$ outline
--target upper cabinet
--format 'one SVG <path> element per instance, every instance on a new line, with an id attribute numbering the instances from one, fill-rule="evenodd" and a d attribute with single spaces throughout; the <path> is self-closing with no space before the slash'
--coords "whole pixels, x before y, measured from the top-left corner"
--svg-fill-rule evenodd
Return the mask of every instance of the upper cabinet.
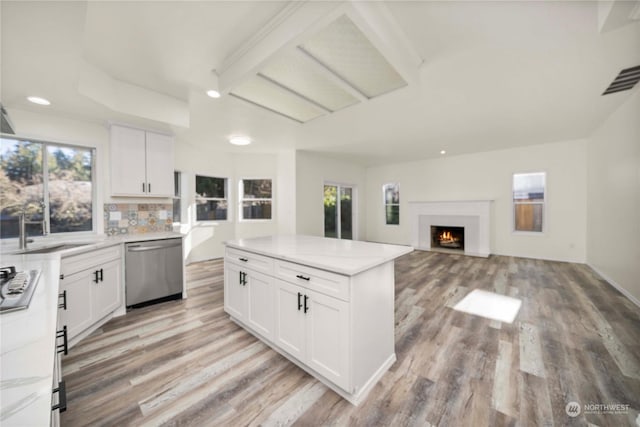
<path id="1" fill-rule="evenodd" d="M 172 197 L 174 193 L 174 184 L 173 180 L 174 164 L 173 138 L 170 136 L 122 126 L 112 125 L 110 130 L 111 172 L 111 196 L 156 197 Z"/>

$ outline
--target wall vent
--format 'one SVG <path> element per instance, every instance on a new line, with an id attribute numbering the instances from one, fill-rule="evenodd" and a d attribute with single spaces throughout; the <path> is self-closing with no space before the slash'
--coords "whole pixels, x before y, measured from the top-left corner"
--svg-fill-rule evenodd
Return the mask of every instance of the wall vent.
<path id="1" fill-rule="evenodd" d="M 640 65 L 622 70 L 609 86 L 603 93 L 602 95 L 628 90 L 632 89 L 639 80 L 640 82 Z"/>

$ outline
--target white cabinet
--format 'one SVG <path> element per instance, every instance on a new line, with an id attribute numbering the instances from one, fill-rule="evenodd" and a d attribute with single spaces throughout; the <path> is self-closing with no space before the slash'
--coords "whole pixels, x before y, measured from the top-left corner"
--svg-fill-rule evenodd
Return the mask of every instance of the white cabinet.
<path id="1" fill-rule="evenodd" d="M 272 339 L 274 334 L 274 296 L 273 279 L 266 275 L 249 269 L 244 266 L 228 263 L 225 268 L 225 310 L 235 318 L 243 322 L 267 339 Z"/>
<path id="2" fill-rule="evenodd" d="M 379 266 L 352 276 L 348 276 L 265 255 L 264 249 L 258 253 L 227 247 L 225 257 L 224 308 L 231 318 L 252 332 L 271 346 L 354 404 L 360 403 L 395 360 L 393 333 L 394 319 L 393 260 Z"/>
<path id="3" fill-rule="evenodd" d="M 122 259 L 116 259 L 100 266 L 97 283 L 92 276 L 91 301 L 91 305 L 94 309 L 93 318 L 98 320 L 103 318 L 117 309 L 122 303 L 122 287 L 121 283 L 122 273 Z"/>
<path id="4" fill-rule="evenodd" d="M 160 197 L 172 197 L 174 193 L 173 175 L 174 171 L 174 160 L 173 137 L 124 126 L 112 125 L 110 131 L 110 138 L 111 192 L 113 196 Z"/>
<path id="5" fill-rule="evenodd" d="M 60 287 L 61 291 L 66 293 L 66 309 L 60 313 L 61 324 L 67 326 L 67 330 L 68 338 L 74 337 L 92 325 L 94 317 L 92 311 L 93 307 L 91 293 L 92 284 L 91 279 L 88 275 L 82 272 L 68 276 L 64 276 L 60 283 Z"/>
<path id="6" fill-rule="evenodd" d="M 60 291 L 66 301 L 66 309 L 59 309 L 60 324 L 67 327 L 67 337 L 72 344 L 77 342 L 77 338 L 85 335 L 108 320 L 108 316 L 121 306 L 123 302 L 122 267 L 121 245 L 101 249 L 62 259 L 61 266 Z"/>
<path id="7" fill-rule="evenodd" d="M 349 344 L 348 325 L 348 303 L 281 280 L 276 280 L 276 314 L 275 343 L 287 352 L 341 388 L 348 389 L 349 383 L 348 368 Z"/>
<path id="8" fill-rule="evenodd" d="M 225 264 L 224 308 L 232 319 L 353 404 L 359 404 L 395 361 L 394 336 L 394 259 L 408 250 L 362 243 L 367 248 L 358 253 L 352 242 L 339 247 L 332 238 L 327 241 L 306 236 L 279 238 L 275 237 L 236 240 L 226 243 Z M 369 255 L 376 262 L 364 269 L 343 275 L 330 267 L 317 269 L 318 259 L 345 265 L 345 258 L 358 260 Z M 379 254 L 384 251 L 391 252 L 386 259 Z M 324 244 L 330 248 L 324 252 L 319 248 Z"/>

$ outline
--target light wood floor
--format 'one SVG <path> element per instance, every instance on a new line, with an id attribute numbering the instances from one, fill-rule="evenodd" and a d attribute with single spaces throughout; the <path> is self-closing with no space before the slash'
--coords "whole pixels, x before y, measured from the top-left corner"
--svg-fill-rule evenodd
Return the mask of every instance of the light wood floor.
<path id="1" fill-rule="evenodd" d="M 68 395 L 68 410 L 62 414 L 62 425 L 229 425 L 357 425 L 368 426 L 437 425 L 442 426 L 561 425 L 635 426 L 640 406 L 640 310 L 584 265 L 502 257 L 479 258 L 416 251 L 396 261 L 396 351 L 398 360 L 358 408 L 351 405 L 229 320 L 223 309 L 223 261 L 199 263 L 188 267 L 189 298 L 136 310 L 113 320 L 72 349 L 62 364 Z M 523 299 L 522 307 L 514 324 L 501 323 L 459 312 L 449 308 L 472 289 L 482 289 Z M 629 404 L 626 414 L 583 413 L 571 419 L 564 410 L 571 400 L 583 404 Z"/>

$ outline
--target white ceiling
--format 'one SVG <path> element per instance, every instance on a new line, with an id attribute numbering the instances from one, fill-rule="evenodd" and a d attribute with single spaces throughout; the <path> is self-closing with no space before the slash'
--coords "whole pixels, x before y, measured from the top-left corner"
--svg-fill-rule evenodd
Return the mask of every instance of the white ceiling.
<path id="1" fill-rule="evenodd" d="M 601 33 L 597 2 L 388 1 L 382 4 L 389 27 L 400 28 L 410 47 L 423 61 L 417 70 L 417 80 L 400 89 L 301 124 L 225 94 L 221 99 L 209 99 L 203 91 L 218 82 L 213 70 L 219 71 L 268 28 L 276 33 L 274 21 L 292 6 L 289 2 L 246 1 L 16 2 L 1 0 L 1 101 L 8 110 L 28 110 L 95 121 L 115 120 L 174 132 L 179 140 L 216 149 L 261 152 L 291 147 L 345 157 L 367 165 L 438 156 L 442 148 L 450 155 L 588 137 L 601 122 L 639 88 L 606 96 L 600 95 L 621 69 L 640 64 L 640 21 L 624 20 Z M 177 126 L 175 121 L 152 120 L 149 115 L 103 103 L 78 88 L 81 74 L 89 67 L 122 84 L 132 85 L 186 109 L 189 126 Z M 241 149 L 230 147 L 226 139 L 232 134 L 248 134 L 256 143 Z M 27 95 L 40 95 L 53 101 L 50 107 L 33 106 L 24 99 Z M 313 2 L 309 7 L 317 9 L 318 18 L 341 3 Z M 384 20 L 370 24 L 384 36 Z"/>

